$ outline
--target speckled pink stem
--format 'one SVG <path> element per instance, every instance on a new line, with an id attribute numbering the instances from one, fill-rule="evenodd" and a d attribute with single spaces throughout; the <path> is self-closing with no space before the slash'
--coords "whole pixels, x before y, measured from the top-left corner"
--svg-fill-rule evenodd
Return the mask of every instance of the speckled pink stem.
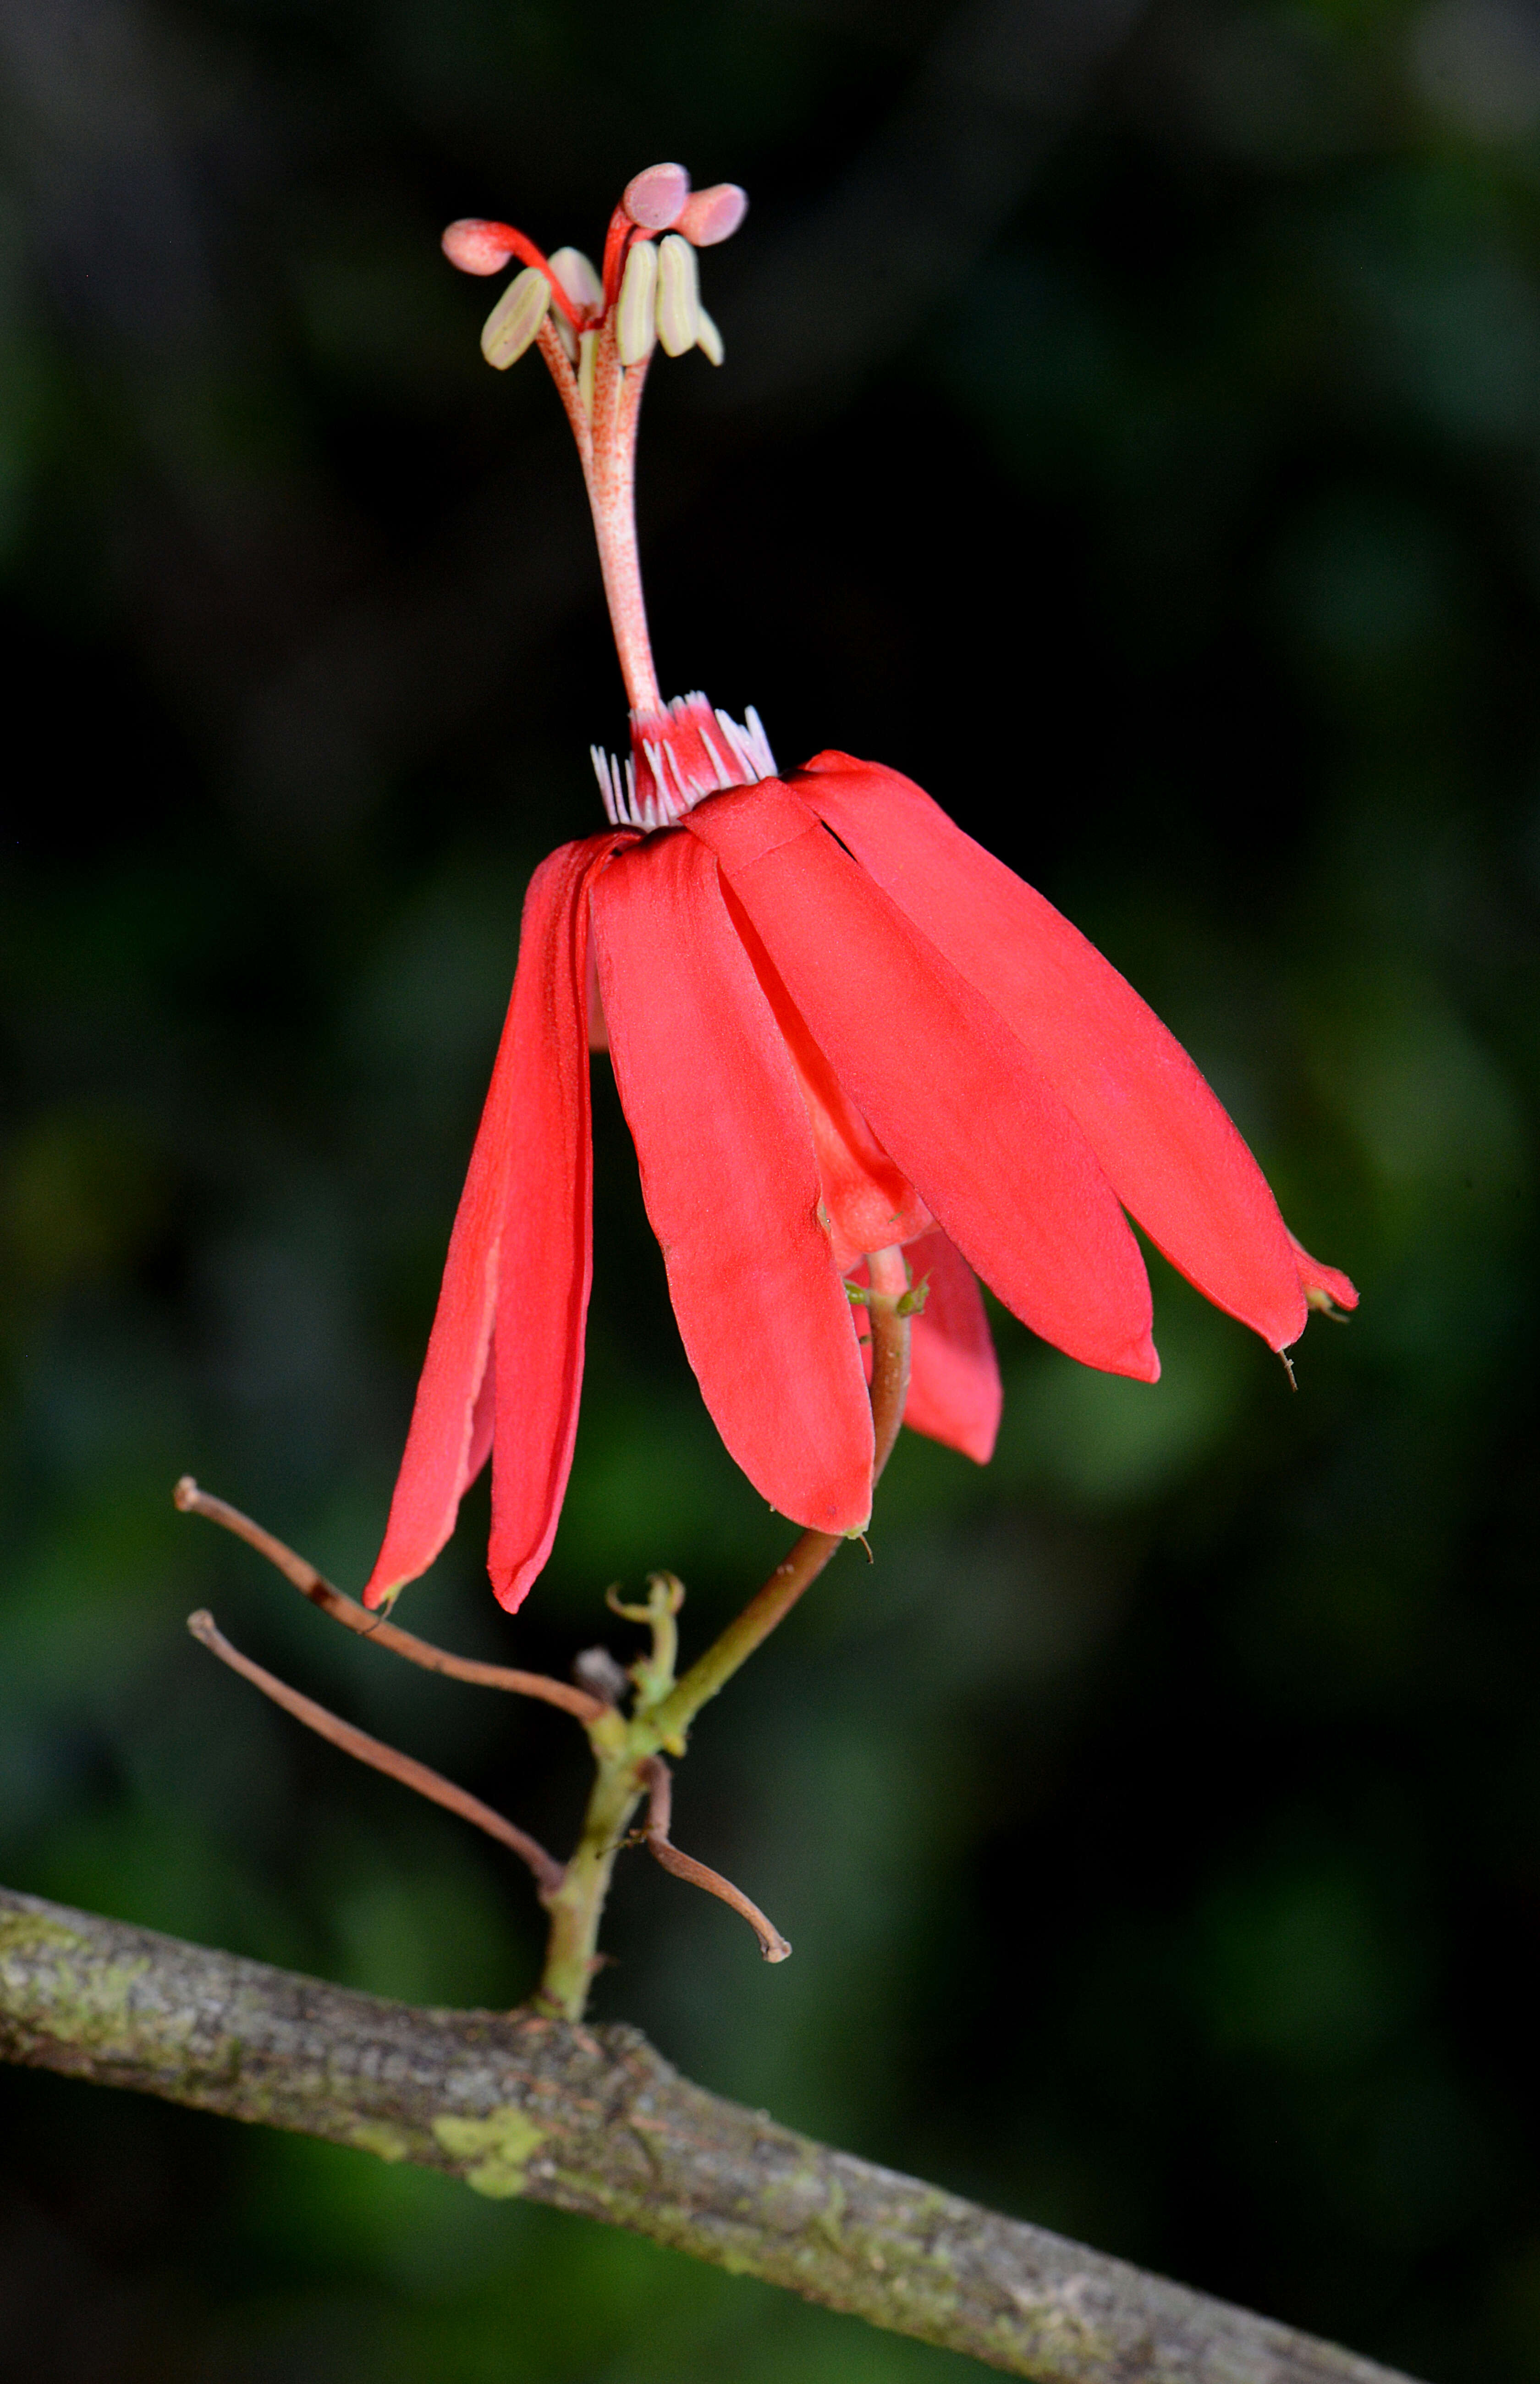
<path id="1" fill-rule="evenodd" d="M 657 712 L 663 703 L 653 665 L 641 579 L 635 518 L 635 463 L 638 420 L 649 358 L 627 367 L 618 359 L 613 307 L 596 334 L 591 423 L 559 332 L 549 317 L 538 335 L 540 351 L 562 398 L 578 448 L 590 504 L 608 608 L 628 702 L 632 712 Z"/>

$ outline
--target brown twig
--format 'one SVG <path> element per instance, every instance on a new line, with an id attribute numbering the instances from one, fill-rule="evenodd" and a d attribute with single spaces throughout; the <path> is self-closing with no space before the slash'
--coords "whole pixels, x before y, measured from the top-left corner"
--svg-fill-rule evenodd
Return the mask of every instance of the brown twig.
<path id="1" fill-rule="evenodd" d="M 538 1842 L 478 1799 L 426 1766 L 345 1722 L 241 1653 L 219 1633 L 211 1614 L 202 1608 L 187 1618 L 189 1633 L 219 1659 L 315 1732 L 345 1752 L 476 1826 L 516 1854 L 534 1874 L 543 1900 L 561 1889 L 565 1869 Z"/>
<path id="2" fill-rule="evenodd" d="M 661 1866 L 677 1877 L 718 1898 L 740 1915 L 755 1931 L 764 1960 L 770 1963 L 783 1962 L 793 1952 L 790 1944 L 752 1901 L 724 1876 L 674 1846 L 670 1839 L 672 1778 L 667 1765 L 661 1757 L 652 1757 L 642 1767 L 649 1796 L 648 1818 L 640 1838 Z"/>
<path id="3" fill-rule="evenodd" d="M 312 1564 L 231 1505 L 203 1491 L 188 1474 L 177 1483 L 172 1497 L 180 1511 L 198 1514 L 222 1526 L 267 1558 L 310 1602 L 352 1631 L 422 1668 L 456 1680 L 537 1698 L 564 1709 L 587 1725 L 606 1710 L 603 1703 L 582 1689 L 548 1676 L 453 1655 L 373 1614 L 326 1580 Z"/>

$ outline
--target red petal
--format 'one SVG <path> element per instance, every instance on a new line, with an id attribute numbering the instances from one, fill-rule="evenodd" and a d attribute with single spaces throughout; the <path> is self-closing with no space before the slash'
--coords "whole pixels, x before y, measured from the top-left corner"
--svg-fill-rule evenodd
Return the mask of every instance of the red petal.
<path id="1" fill-rule="evenodd" d="M 1315 1260 L 1290 1232 L 1289 1238 L 1294 1252 L 1299 1279 L 1310 1306 L 1333 1306 L 1349 1311 L 1358 1308 L 1360 1296 L 1351 1281 L 1344 1273 Z"/>
<path id="2" fill-rule="evenodd" d="M 515 1606 L 548 1552 L 570 1462 L 590 1272 L 590 1174 L 586 1033 L 582 1012 L 587 878 L 615 842 L 600 837 L 563 848 L 540 866 L 528 890 L 514 991 L 453 1233 L 441 1293 L 383 1545 L 364 1595 L 372 1608 L 430 1565 L 453 1530 L 460 1497 L 484 1458 L 491 1415 L 486 1379 L 501 1281 L 515 1291 L 498 1322 L 491 1571 L 500 1599 Z"/>
<path id="3" fill-rule="evenodd" d="M 839 1082 L 951 1239 L 1010 1307 L 1044 1337 L 1085 1362 L 1145 1379 L 1156 1378 L 1149 1287 L 1136 1243 L 1080 1128 L 1002 1021 L 816 822 L 805 803 L 776 781 L 701 803 L 684 822 L 691 837 L 708 845 Z"/>
<path id="4" fill-rule="evenodd" d="M 809 1123 L 785 1045 L 727 910 L 714 862 L 694 838 L 673 834 L 622 853 L 592 888 L 596 943 L 616 1084 L 637 1149 L 648 1216 L 662 1247 L 682 1341 L 728 1452 L 773 1506 L 804 1526 L 842 1533 L 863 1529 L 870 1513 L 874 1432 L 846 1297 L 817 1217 L 819 1180 Z"/>
<path id="5" fill-rule="evenodd" d="M 536 874 L 553 873 L 548 907 L 537 920 L 532 885 L 510 1021 L 516 1041 L 518 1136 L 510 1169 L 495 1329 L 496 1391 L 489 1570 L 499 1602 L 510 1612 L 517 1608 L 550 1554 L 569 1472 L 577 1429 L 591 1271 L 592 1166 L 587 1003 L 590 888 L 615 849 L 615 838 L 604 835 L 564 850 Z M 553 866 L 571 857 L 558 876 Z"/>
<path id="6" fill-rule="evenodd" d="M 490 1342 L 481 1382 L 474 1406 L 468 1448 L 461 1484 L 461 1495 L 478 1478 L 491 1453 L 494 1433 L 496 1403 L 495 1331 L 493 1340 Z"/>
<path id="7" fill-rule="evenodd" d="M 912 1332 L 912 1375 L 905 1419 L 910 1427 L 965 1454 L 982 1466 L 993 1456 L 1003 1397 L 996 1354 L 976 1276 L 945 1235 L 935 1231 L 905 1248 L 914 1283 L 928 1275 L 929 1288 L 925 1306 L 914 1318 Z"/>
<path id="8" fill-rule="evenodd" d="M 813 1136 L 835 1272 L 845 1277 L 866 1252 L 912 1241 L 933 1223 L 922 1201 L 848 1098 L 778 976 L 751 923 L 740 917 L 736 924 L 795 1071 Z"/>
<path id="9" fill-rule="evenodd" d="M 1122 976 L 1050 904 L 962 832 L 920 788 L 895 772 L 832 753 L 817 756 L 797 784 L 810 804 L 904 913 L 999 1012 L 1080 1123 L 1116 1193 L 1165 1254 L 1209 1298 L 1257 1329 L 1275 1349 L 1293 1342 L 1304 1328 L 1306 1307 L 1285 1231 L 1265 1180 L 1243 1140 L 1187 1054 Z"/>

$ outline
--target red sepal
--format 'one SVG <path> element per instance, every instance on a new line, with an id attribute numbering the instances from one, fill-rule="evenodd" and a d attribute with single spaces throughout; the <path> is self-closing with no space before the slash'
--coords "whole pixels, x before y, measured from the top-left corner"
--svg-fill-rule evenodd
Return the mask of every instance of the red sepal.
<path id="1" fill-rule="evenodd" d="M 1315 1260 L 1290 1232 L 1289 1238 L 1294 1252 L 1299 1279 L 1308 1299 L 1313 1295 L 1323 1295 L 1331 1305 L 1347 1311 L 1356 1310 L 1360 1297 L 1352 1282 L 1346 1274 Z M 1310 1304 L 1321 1305 L 1319 1297 Z"/>

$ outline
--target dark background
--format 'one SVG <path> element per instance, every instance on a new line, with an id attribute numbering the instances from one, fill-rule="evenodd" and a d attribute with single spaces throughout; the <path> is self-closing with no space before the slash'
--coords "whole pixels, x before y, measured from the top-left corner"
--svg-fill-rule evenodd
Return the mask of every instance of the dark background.
<path id="1" fill-rule="evenodd" d="M 1352 1326 L 1310 1325 L 1294 1398 L 1274 1359 L 1155 1263 L 1160 1388 L 1086 1374 L 1001 1322 L 1007 1421 L 989 1471 L 905 1437 L 883 1490 L 872 1570 L 852 1551 L 701 1727 L 675 1805 L 680 1843 L 741 1878 L 797 1944 L 789 1967 L 763 1968 L 740 1923 L 639 1861 L 623 1867 L 597 2011 L 639 2021 L 695 2078 L 830 2138 L 1451 2384 L 1533 2378 L 1540 2362 L 1534 1122 L 1540 1088 L 1540 17 L 1514 1 L 922 0 L 2 0 L 0 495 L 4 692 L 0 1874 L 10 1883 L 394 1994 L 508 2005 L 531 1988 L 540 1942 L 528 1882 L 499 1853 L 304 1736 L 189 1643 L 181 1619 L 203 1601 L 252 1653 L 563 1843 L 583 1787 L 562 1719 L 416 1676 L 331 1630 L 244 1552 L 168 1504 L 188 1468 L 357 1587 L 376 1547 L 535 860 L 601 820 L 585 748 L 625 728 L 574 455 L 538 360 L 497 378 L 476 352 L 489 295 L 441 264 L 441 223 L 482 212 L 594 250 L 625 178 L 660 156 L 751 190 L 746 229 L 704 266 L 728 361 L 658 362 L 647 402 L 640 510 L 662 681 L 760 710 L 783 762 L 832 743 L 908 770 L 1089 930 L 1187 1041 L 1264 1161 L 1296 1230 L 1363 1290 Z M 962 2366 L 613 2233 L 340 2152 L 14 2072 L 0 2078 L 0 2373 L 8 2384 L 522 2384 L 938 2379 Z M 603 1584 L 676 1567 L 694 1647 L 784 1544 L 714 1440 L 679 1354 L 608 1078 L 599 1084 L 599 1268 L 579 1455 L 555 1559 L 516 1622 L 500 1617 L 481 1572 L 485 1492 L 404 1619 L 456 1646 L 559 1668 L 604 1630 Z"/>

